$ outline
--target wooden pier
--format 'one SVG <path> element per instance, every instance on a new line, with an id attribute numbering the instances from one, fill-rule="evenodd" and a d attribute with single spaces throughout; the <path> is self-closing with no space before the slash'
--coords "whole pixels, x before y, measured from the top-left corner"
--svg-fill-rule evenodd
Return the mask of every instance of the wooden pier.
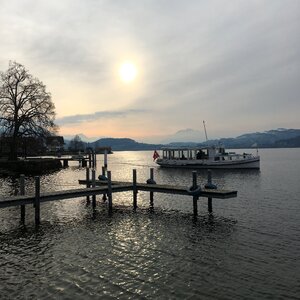
<path id="1" fill-rule="evenodd" d="M 96 153 L 93 151 L 90 152 L 90 153 L 82 155 L 75 155 L 71 157 L 65 157 L 55 158 L 63 163 L 63 166 L 64 168 L 69 166 L 69 161 L 78 161 L 81 166 L 83 167 L 87 167 L 88 164 L 89 168 L 95 168 L 97 160 L 96 159 Z"/>
<path id="2" fill-rule="evenodd" d="M 21 210 L 21 223 L 25 223 L 25 206 L 29 204 L 34 205 L 35 215 L 35 224 L 40 225 L 40 203 L 52 201 L 63 200 L 83 197 L 87 197 L 87 203 L 90 203 L 90 197 L 92 197 L 92 208 L 96 209 L 96 195 L 103 195 L 103 199 L 108 199 L 108 211 L 112 214 L 113 204 L 113 194 L 120 192 L 133 191 L 133 208 L 137 210 L 138 204 L 138 200 L 137 196 L 139 191 L 150 192 L 150 207 L 153 207 L 154 199 L 154 193 L 163 193 L 187 196 L 191 196 L 193 200 L 193 213 L 196 217 L 198 213 L 197 203 L 200 196 L 208 199 L 208 212 L 212 212 L 212 198 L 225 199 L 232 198 L 237 196 L 237 191 L 215 189 L 211 182 L 211 175 L 209 171 L 207 189 L 197 185 L 197 171 L 192 171 L 192 184 L 190 187 L 155 184 L 153 173 L 153 169 L 150 169 L 150 177 L 146 183 L 137 183 L 137 173 L 135 169 L 133 171 L 133 182 L 119 182 L 111 180 L 111 172 L 107 170 L 107 177 L 102 174 L 102 178 L 107 180 L 96 180 L 95 169 L 92 169 L 92 175 L 90 181 L 90 169 L 87 167 L 86 180 L 79 180 L 79 184 L 85 185 L 85 188 L 67 190 L 45 193 L 40 193 L 40 177 L 35 176 L 35 193 L 32 195 L 25 195 L 25 177 L 21 174 L 20 181 L 20 195 L 0 199 L 0 209 L 15 206 L 20 206 Z"/>

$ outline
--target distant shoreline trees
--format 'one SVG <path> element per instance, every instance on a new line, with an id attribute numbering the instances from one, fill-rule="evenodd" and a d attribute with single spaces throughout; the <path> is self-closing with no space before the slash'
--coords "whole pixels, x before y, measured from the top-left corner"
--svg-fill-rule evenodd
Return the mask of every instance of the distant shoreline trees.
<path id="1" fill-rule="evenodd" d="M 16 160 L 18 148 L 23 139 L 28 137 L 40 140 L 56 132 L 58 128 L 54 123 L 55 115 L 55 107 L 52 101 L 50 93 L 46 91 L 46 86 L 38 79 L 32 76 L 24 66 L 16 62 L 10 62 L 8 70 L 4 72 L 0 72 L 0 132 L 2 137 L 7 138 L 10 145 L 10 155 L 9 159 Z"/>
<path id="2" fill-rule="evenodd" d="M 70 140 L 68 149 L 71 151 L 85 151 L 86 147 L 85 143 L 82 141 L 79 135 L 75 135 L 75 137 L 71 140 Z"/>

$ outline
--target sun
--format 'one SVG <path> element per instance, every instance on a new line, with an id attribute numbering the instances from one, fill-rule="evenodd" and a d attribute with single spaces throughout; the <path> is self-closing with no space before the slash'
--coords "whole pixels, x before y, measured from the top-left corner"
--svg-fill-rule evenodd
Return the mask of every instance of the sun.
<path id="1" fill-rule="evenodd" d="M 128 83 L 133 81 L 136 78 L 137 74 L 137 69 L 135 65 L 133 63 L 129 62 L 125 62 L 123 63 L 122 63 L 119 69 L 119 73 L 121 80 Z"/>

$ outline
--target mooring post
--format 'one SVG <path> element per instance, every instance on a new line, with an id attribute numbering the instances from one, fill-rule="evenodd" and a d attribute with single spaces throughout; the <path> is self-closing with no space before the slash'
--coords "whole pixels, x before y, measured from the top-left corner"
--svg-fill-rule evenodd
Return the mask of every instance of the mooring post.
<path id="1" fill-rule="evenodd" d="M 64 168 L 68 167 L 68 159 L 64 159 L 63 162 L 63 166 Z"/>
<path id="2" fill-rule="evenodd" d="M 90 170 L 87 166 L 86 171 L 86 188 L 89 188 L 90 186 Z M 90 198 L 91 197 L 87 196 L 86 197 L 87 204 L 91 203 L 90 202 Z"/>
<path id="3" fill-rule="evenodd" d="M 89 164 L 89 168 L 91 168 L 91 153 L 89 150 L 88 156 Z"/>
<path id="4" fill-rule="evenodd" d="M 106 170 L 104 166 L 102 166 L 102 176 L 105 177 L 106 176 L 105 173 L 106 175 Z M 107 199 L 106 195 L 104 192 L 102 199 L 104 201 L 108 200 Z"/>
<path id="5" fill-rule="evenodd" d="M 151 191 L 150 194 L 150 207 L 153 207 L 154 203 L 153 204 L 154 198 L 154 192 Z M 154 168 L 150 168 L 150 180 L 153 181 L 154 181 Z"/>
<path id="6" fill-rule="evenodd" d="M 136 209 L 137 207 L 137 174 L 136 169 L 133 169 L 133 208 Z"/>
<path id="7" fill-rule="evenodd" d="M 96 186 L 96 173 L 95 169 L 92 169 L 92 187 L 95 188 Z M 93 195 L 92 198 L 92 208 L 95 209 L 96 207 L 96 195 Z"/>
<path id="8" fill-rule="evenodd" d="M 211 170 L 208 170 L 208 174 L 207 183 L 208 185 L 212 185 L 212 177 Z M 211 213 L 212 213 L 212 198 L 209 197 L 208 200 L 208 212 Z"/>
<path id="9" fill-rule="evenodd" d="M 82 168 L 83 167 L 87 167 L 87 162 L 85 157 L 83 159 L 82 157 L 81 163 Z"/>
<path id="10" fill-rule="evenodd" d="M 25 195 L 25 175 L 21 174 L 20 177 L 19 181 L 20 185 L 20 195 Z M 24 224 L 25 224 L 25 205 L 21 205 L 21 223 Z"/>
<path id="11" fill-rule="evenodd" d="M 97 165 L 97 161 L 96 152 L 94 149 L 94 167 L 98 166 Z"/>
<path id="12" fill-rule="evenodd" d="M 106 170 L 108 166 L 107 159 L 107 149 L 105 149 L 104 152 L 104 166 Z"/>
<path id="13" fill-rule="evenodd" d="M 112 188 L 111 175 L 111 171 L 107 171 L 108 183 L 108 194 L 107 192 L 108 198 L 109 211 L 111 214 L 112 210 Z"/>
<path id="14" fill-rule="evenodd" d="M 194 216 L 197 216 L 198 212 L 197 201 L 199 197 L 200 196 L 194 195 L 193 198 L 193 212 Z M 198 188 L 197 183 L 197 171 L 192 171 L 192 176 L 193 180 L 192 185 L 192 190 L 196 190 Z"/>
<path id="15" fill-rule="evenodd" d="M 35 201 L 34 205 L 35 209 L 35 225 L 39 225 L 40 223 L 40 178 L 39 176 L 35 176 Z"/>

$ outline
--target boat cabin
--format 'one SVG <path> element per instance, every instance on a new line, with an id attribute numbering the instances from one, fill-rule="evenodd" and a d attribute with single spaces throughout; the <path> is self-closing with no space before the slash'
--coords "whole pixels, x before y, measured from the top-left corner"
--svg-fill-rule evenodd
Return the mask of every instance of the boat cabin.
<path id="1" fill-rule="evenodd" d="M 243 155 L 232 152 L 225 152 L 225 148 L 221 147 L 207 147 L 203 148 L 195 148 L 191 149 L 183 148 L 162 148 L 162 159 L 171 160 L 209 160 L 214 161 L 225 160 L 229 160 L 242 159 L 253 155 L 244 153 Z"/>

